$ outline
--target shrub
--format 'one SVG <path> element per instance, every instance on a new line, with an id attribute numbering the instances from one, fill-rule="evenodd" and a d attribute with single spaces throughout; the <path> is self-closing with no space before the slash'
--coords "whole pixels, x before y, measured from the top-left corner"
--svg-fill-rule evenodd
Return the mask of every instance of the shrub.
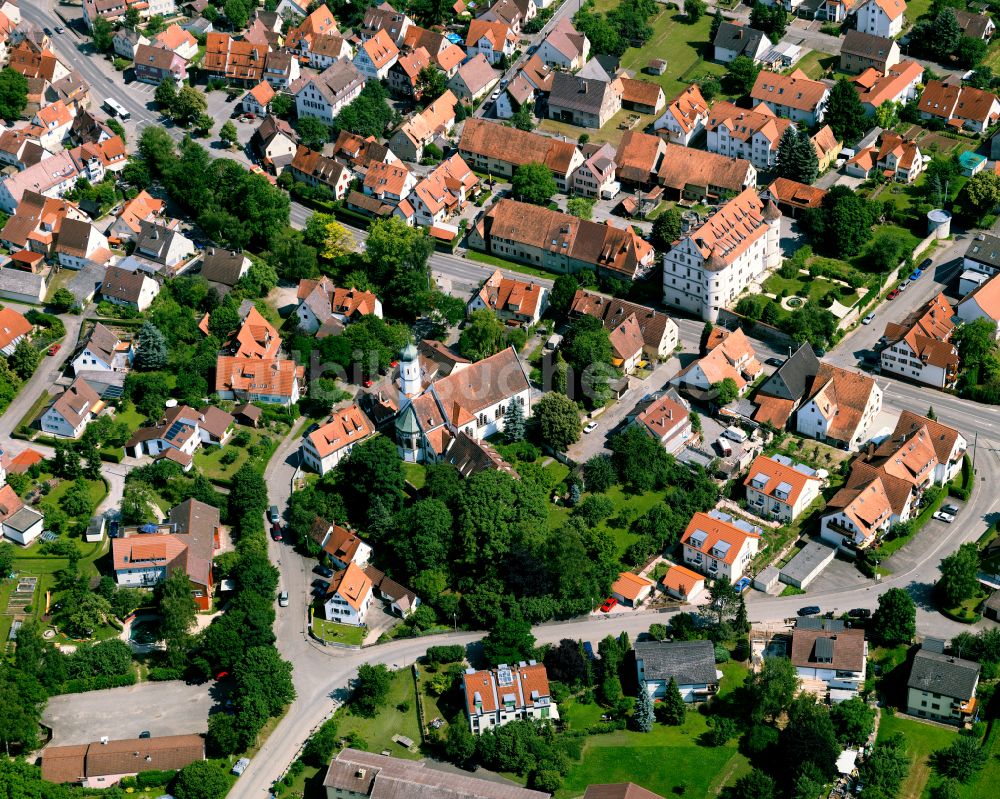
<path id="1" fill-rule="evenodd" d="M 458 662 L 463 660 L 465 656 L 465 650 L 463 646 L 459 645 L 440 645 L 428 647 L 425 656 L 425 662 L 433 664 L 437 664 Z"/>
<path id="2" fill-rule="evenodd" d="M 714 647 L 714 657 L 717 664 L 725 663 L 730 661 L 730 654 L 727 648 L 722 643 L 716 643 Z"/>
<path id="3" fill-rule="evenodd" d="M 235 449 L 229 448 L 223 452 L 220 458 L 220 463 L 224 465 L 230 465 L 238 459 L 239 454 Z"/>

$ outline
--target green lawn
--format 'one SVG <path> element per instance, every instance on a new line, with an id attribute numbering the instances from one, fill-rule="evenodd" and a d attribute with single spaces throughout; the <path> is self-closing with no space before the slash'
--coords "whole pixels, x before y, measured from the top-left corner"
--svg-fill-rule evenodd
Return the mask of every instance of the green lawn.
<path id="1" fill-rule="evenodd" d="M 931 772 L 928 758 L 932 752 L 945 748 L 951 744 L 956 732 L 950 729 L 883 713 L 879 726 L 878 739 L 884 739 L 898 732 L 905 736 L 907 752 L 911 760 L 911 769 L 899 793 L 899 799 L 919 799 L 923 794 Z M 985 796 L 985 794 L 969 794 L 969 796 Z"/>
<path id="2" fill-rule="evenodd" d="M 363 739 L 367 750 L 376 753 L 388 749 L 395 758 L 420 759 L 420 752 L 411 752 L 391 740 L 392 736 L 398 734 L 409 738 L 419 745 L 421 738 L 417 712 L 414 679 L 409 668 L 394 673 L 388 701 L 373 719 L 354 715 L 346 705 L 337 715 L 337 729 L 342 738 L 354 733 Z"/>
<path id="3" fill-rule="evenodd" d="M 633 782 L 663 796 L 682 795 L 687 799 L 717 796 L 722 788 L 750 769 L 746 758 L 738 752 L 735 741 L 724 747 L 704 747 L 698 744 L 698 737 L 707 730 L 706 717 L 690 709 L 683 726 L 671 727 L 657 723 L 650 733 L 624 731 L 589 737 L 584 745 L 581 761 L 572 765 L 561 788 L 555 795 L 559 799 L 581 796 L 590 784 L 600 783 Z M 592 713 L 586 705 L 570 713 L 578 720 L 587 720 Z"/>
<path id="4" fill-rule="evenodd" d="M 255 446 L 265 434 L 261 431 L 248 428 L 240 428 L 239 433 L 245 432 L 249 434 L 250 440 L 246 447 L 238 447 L 230 443 L 221 447 L 210 444 L 203 445 L 195 452 L 194 463 L 203 474 L 212 482 L 226 484 L 232 477 L 250 458 L 249 450 Z M 277 445 L 277 440 L 272 436 L 267 436 L 271 443 L 268 452 L 260 460 L 265 463 Z M 222 459 L 228 452 L 236 452 L 236 459 L 229 464 L 223 463 Z"/>
<path id="5" fill-rule="evenodd" d="M 130 430 L 134 432 L 144 423 L 145 418 L 135 407 L 131 402 L 123 402 L 115 415 L 115 420 L 124 422 L 128 424 Z"/>
<path id="6" fill-rule="evenodd" d="M 40 511 L 46 514 L 52 509 L 59 507 L 59 501 L 69 489 L 73 481 L 61 480 L 39 503 Z M 103 480 L 86 480 L 88 487 L 92 509 L 96 509 L 107 494 L 107 486 Z M 85 526 L 90 518 L 89 514 L 85 517 L 77 517 L 77 525 Z"/>
<path id="7" fill-rule="evenodd" d="M 800 70 L 809 77 L 815 80 L 818 80 L 825 76 L 828 70 L 832 67 L 836 67 L 838 60 L 836 56 L 832 56 L 819 51 L 814 50 L 809 52 L 798 62 L 791 68 Z"/>
<path id="8" fill-rule="evenodd" d="M 314 616 L 313 621 L 313 632 L 321 639 L 338 643 L 361 646 L 368 631 L 366 627 L 341 624 Z"/>
<path id="9" fill-rule="evenodd" d="M 856 290 L 848 290 L 843 286 L 824 278 L 815 278 L 801 274 L 794 278 L 785 278 L 775 272 L 763 282 L 764 292 L 769 292 L 780 296 L 782 291 L 786 291 L 788 296 L 793 296 L 804 290 L 808 292 L 807 296 L 811 300 L 818 301 L 826 295 L 830 295 L 843 305 L 850 307 L 860 298 Z"/>
<path id="10" fill-rule="evenodd" d="M 614 502 L 615 509 L 611 516 L 602 525 L 616 542 L 619 557 L 639 537 L 627 529 L 635 519 L 643 515 L 665 498 L 663 492 L 649 492 L 637 495 L 626 494 L 621 487 L 616 485 L 609 489 L 605 495 Z M 549 503 L 549 529 L 557 529 L 571 516 L 571 509 L 564 506 L 559 506 Z M 620 524 L 620 516 L 624 510 L 628 523 L 624 525 Z"/>
<path id="11" fill-rule="evenodd" d="M 403 468 L 405 479 L 409 481 L 412 485 L 418 489 L 423 489 L 426 479 L 426 468 L 421 464 L 403 462 Z"/>
<path id="12" fill-rule="evenodd" d="M 467 252 L 467 259 L 491 265 L 495 267 L 538 277 L 552 279 L 553 273 L 543 269 L 537 269 L 524 264 L 470 249 Z M 585 131 L 579 127 L 578 133 Z"/>
<path id="13" fill-rule="evenodd" d="M 986 765 L 978 775 L 967 784 L 962 786 L 960 794 L 963 799 L 980 799 L 987 796 L 995 795 L 1000 781 L 1000 725 L 994 721 L 986 738 L 982 744 L 988 753 L 988 759 Z M 932 776 L 931 783 L 936 782 L 936 777 Z"/>

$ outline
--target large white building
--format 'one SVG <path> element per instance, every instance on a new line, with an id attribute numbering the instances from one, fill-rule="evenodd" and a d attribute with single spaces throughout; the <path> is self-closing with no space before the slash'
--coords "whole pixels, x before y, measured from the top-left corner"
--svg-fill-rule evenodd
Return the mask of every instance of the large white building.
<path id="1" fill-rule="evenodd" d="M 786 130 L 794 124 L 791 120 L 778 117 L 765 102 L 751 110 L 740 108 L 727 101 L 713 105 L 706 128 L 707 132 L 706 149 L 710 152 L 747 160 L 760 170 L 766 170 L 776 165 L 778 145 Z"/>
<path id="2" fill-rule="evenodd" d="M 751 187 L 728 202 L 700 226 L 685 233 L 677 245 L 664 256 L 663 275 L 663 301 L 667 305 L 681 308 L 709 321 L 716 321 L 720 310 L 729 306 L 751 283 L 760 282 L 768 272 L 778 267 L 781 261 L 780 238 L 781 213 L 773 202 L 764 203 Z"/>
<path id="3" fill-rule="evenodd" d="M 346 568 L 336 573 L 329 584 L 328 592 L 324 598 L 324 612 L 327 619 L 338 623 L 356 626 L 364 625 L 374 599 L 372 580 L 354 561 L 348 563 Z"/>
<path id="4" fill-rule="evenodd" d="M 712 578 L 727 577 L 734 583 L 742 577 L 758 550 L 762 530 L 747 522 L 713 509 L 708 513 L 695 513 L 681 539 L 684 565 Z"/>
<path id="5" fill-rule="evenodd" d="M 466 703 L 466 713 L 472 734 L 478 735 L 489 729 L 503 726 L 511 721 L 527 719 L 543 721 L 559 719 L 558 709 L 550 694 L 546 668 L 533 660 L 510 666 L 501 663 L 496 669 L 479 671 L 469 668 L 463 677 L 463 687 Z"/>
<path id="6" fill-rule="evenodd" d="M 867 0 L 857 10 L 857 29 L 868 34 L 888 38 L 895 37 L 902 32 L 906 7 L 904 0 Z"/>
<path id="7" fill-rule="evenodd" d="M 309 468 L 323 475 L 335 468 L 343 458 L 350 454 L 355 445 L 374 435 L 374 429 L 369 420 L 357 405 L 353 404 L 332 413 L 330 421 L 305 436 L 301 448 L 301 453 L 304 464 Z"/>

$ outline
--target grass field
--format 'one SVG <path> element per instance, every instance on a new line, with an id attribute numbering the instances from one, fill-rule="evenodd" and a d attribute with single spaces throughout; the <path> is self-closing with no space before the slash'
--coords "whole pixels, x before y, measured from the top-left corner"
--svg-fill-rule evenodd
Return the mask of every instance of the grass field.
<path id="1" fill-rule="evenodd" d="M 609 489 L 605 494 L 614 503 L 615 509 L 611 516 L 600 526 L 607 530 L 617 544 L 619 557 L 639 537 L 627 529 L 635 519 L 643 515 L 664 499 L 663 492 L 649 492 L 638 495 L 627 494 L 617 485 Z M 562 526 L 571 515 L 573 509 L 550 503 L 548 507 L 549 511 L 549 529 L 556 529 Z M 620 524 L 619 521 L 627 521 L 627 524 Z M 621 518 L 624 510 L 625 517 Z M 585 493 L 581 499 L 586 498 Z"/>
<path id="2" fill-rule="evenodd" d="M 62 480 L 39 503 L 40 510 L 47 515 L 50 509 L 58 508 L 60 499 L 66 494 L 74 481 Z M 103 480 L 86 480 L 92 509 L 96 509 L 107 494 L 107 486 Z M 85 526 L 89 520 L 90 513 L 85 517 L 77 517 L 76 522 L 77 527 Z"/>
<path id="3" fill-rule="evenodd" d="M 746 758 L 738 752 L 735 741 L 724 747 L 705 747 L 698 743 L 699 736 L 707 730 L 706 717 L 695 711 L 689 711 L 685 723 L 677 728 L 656 723 L 650 733 L 624 731 L 589 737 L 584 745 L 581 761 L 572 765 L 561 789 L 554 795 L 559 799 L 582 796 L 588 785 L 598 783 L 634 782 L 663 796 L 682 795 L 687 799 L 717 796 L 722 788 L 750 768 Z M 576 722 L 588 723 L 599 719 L 601 709 L 595 705 L 567 709 Z"/>
<path id="4" fill-rule="evenodd" d="M 247 428 L 240 428 L 240 432 L 247 432 L 250 436 L 250 441 L 246 447 L 236 447 L 231 442 L 222 447 L 214 445 L 204 445 L 195 452 L 194 460 L 195 464 L 208 479 L 214 482 L 228 482 L 231 478 L 250 458 L 249 450 L 261 440 L 263 434 L 259 431 Z M 228 464 L 221 462 L 228 452 L 236 452 L 236 460 Z M 272 444 L 272 451 L 276 444 L 274 438 L 270 437 Z"/>
<path id="5" fill-rule="evenodd" d="M 763 286 L 764 290 L 780 296 L 782 291 L 786 291 L 789 296 L 797 295 L 801 290 L 807 290 L 809 300 L 818 301 L 828 294 L 832 294 L 834 299 L 844 305 L 850 307 L 860 298 L 856 290 L 851 290 L 846 294 L 841 290 L 846 288 L 824 278 L 812 278 L 807 275 L 802 275 L 789 279 L 774 273 L 764 281 Z"/>
<path id="6" fill-rule="evenodd" d="M 409 481 L 412 485 L 418 489 L 422 489 L 426 480 L 426 469 L 423 465 L 419 464 L 404 462 L 403 468 L 405 479 Z"/>
<path id="7" fill-rule="evenodd" d="M 364 638 L 368 631 L 366 627 L 341 624 L 318 617 L 313 617 L 313 630 L 316 636 L 324 640 L 339 643 L 360 646 L 363 642 Z"/>
<path id="8" fill-rule="evenodd" d="M 414 679 L 409 669 L 394 672 L 387 705 L 373 718 L 367 718 L 352 714 L 347 706 L 336 715 L 338 732 L 342 738 L 354 734 L 364 740 L 367 751 L 376 752 L 390 749 L 392 756 L 419 760 L 421 753 L 409 751 L 392 740 L 392 736 L 398 734 L 408 737 L 419 745 L 421 738 L 417 713 Z"/>
<path id="9" fill-rule="evenodd" d="M 955 731 L 934 725 L 922 723 L 911 719 L 883 714 L 879 726 L 878 739 L 885 739 L 898 732 L 905 736 L 907 753 L 911 760 L 911 769 L 899 793 L 899 799 L 921 799 L 931 773 L 930 765 L 928 759 L 932 752 L 949 746 L 955 735 Z"/>
<path id="10" fill-rule="evenodd" d="M 809 77 L 815 80 L 821 79 L 831 67 L 835 67 L 838 62 L 837 57 L 818 51 L 814 50 L 809 52 L 793 66 L 793 70 L 797 69 L 800 70 Z"/>
<path id="11" fill-rule="evenodd" d="M 543 269 L 537 269 L 520 263 L 470 249 L 467 253 L 468 259 L 510 271 L 518 272 L 536 277 L 552 279 L 553 273 Z M 580 128 L 577 133 L 582 133 L 586 129 Z"/>

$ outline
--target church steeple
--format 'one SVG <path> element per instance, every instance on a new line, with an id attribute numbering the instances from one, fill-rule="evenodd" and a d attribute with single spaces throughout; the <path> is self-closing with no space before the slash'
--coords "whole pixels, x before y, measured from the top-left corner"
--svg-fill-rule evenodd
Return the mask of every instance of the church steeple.
<path id="1" fill-rule="evenodd" d="M 399 386 L 401 394 L 400 403 L 400 410 L 405 405 L 407 399 L 412 399 L 420 393 L 422 387 L 419 360 L 417 349 L 411 341 L 404 348 L 400 354 L 399 367 Z"/>

